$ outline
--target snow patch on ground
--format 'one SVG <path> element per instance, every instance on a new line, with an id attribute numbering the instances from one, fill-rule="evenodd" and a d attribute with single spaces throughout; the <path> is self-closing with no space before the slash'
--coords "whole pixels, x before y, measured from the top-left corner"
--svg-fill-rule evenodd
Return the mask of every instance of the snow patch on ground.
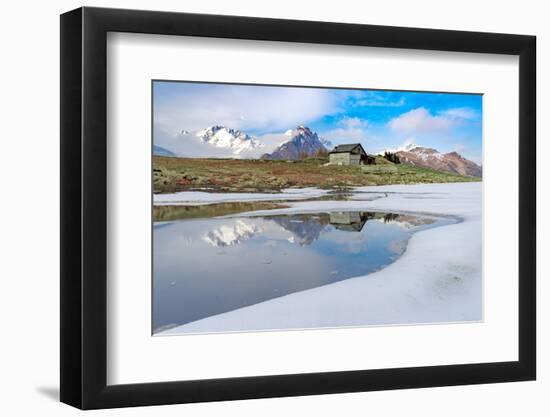
<path id="1" fill-rule="evenodd" d="M 279 193 L 216 193 L 197 191 L 189 191 L 166 194 L 154 194 L 154 205 L 195 205 L 230 202 L 246 202 L 263 201 L 292 200 L 314 198 L 321 197 L 328 193 L 328 190 L 324 190 L 313 187 L 308 188 L 292 189 L 284 189 Z"/>

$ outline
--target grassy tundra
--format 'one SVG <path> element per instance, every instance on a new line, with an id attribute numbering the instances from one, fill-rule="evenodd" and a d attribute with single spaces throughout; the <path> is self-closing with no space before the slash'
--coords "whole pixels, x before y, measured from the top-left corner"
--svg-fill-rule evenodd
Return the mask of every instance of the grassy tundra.
<path id="1" fill-rule="evenodd" d="M 285 188 L 295 187 L 343 188 L 356 186 L 400 184 L 463 182 L 480 181 L 480 178 L 467 177 L 429 169 L 400 164 L 394 166 L 398 169 L 393 172 L 363 172 L 359 167 L 347 166 L 323 166 L 328 161 L 323 158 L 312 158 L 295 161 L 286 161 L 189 158 L 181 158 L 153 156 L 153 170 L 154 192 L 159 193 L 202 189 L 227 192 L 275 192 Z M 393 164 L 381 157 L 377 157 L 376 164 Z"/>

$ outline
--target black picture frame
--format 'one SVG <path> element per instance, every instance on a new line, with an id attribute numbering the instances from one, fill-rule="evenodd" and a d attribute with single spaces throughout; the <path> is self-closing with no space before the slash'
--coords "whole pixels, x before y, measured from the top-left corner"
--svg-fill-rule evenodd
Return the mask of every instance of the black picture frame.
<path id="1" fill-rule="evenodd" d="M 536 41 L 533 36 L 287 20 L 164 12 L 93 8 L 83 7 L 61 15 L 61 310 L 61 401 L 82 409 L 89 409 L 275 397 L 533 380 L 536 376 Z M 107 386 L 107 180 L 106 41 L 108 32 L 120 32 L 328 44 L 514 55 L 519 56 L 519 293 L 519 361 L 300 374 L 119 385 Z"/>

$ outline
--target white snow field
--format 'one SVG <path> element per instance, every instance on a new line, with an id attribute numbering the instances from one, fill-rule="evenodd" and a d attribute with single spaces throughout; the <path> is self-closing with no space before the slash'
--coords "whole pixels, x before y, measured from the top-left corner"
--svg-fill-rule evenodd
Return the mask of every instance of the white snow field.
<path id="1" fill-rule="evenodd" d="M 281 200 L 295 200 L 320 197 L 328 193 L 328 190 L 324 190 L 312 187 L 307 188 L 293 189 L 283 189 L 281 193 L 214 193 L 199 191 L 189 191 L 166 194 L 154 194 L 154 205 L 196 205 L 217 203 L 234 202 L 270 201 Z"/>
<path id="2" fill-rule="evenodd" d="M 171 335 L 195 333 L 322 328 L 349 326 L 395 325 L 474 321 L 482 321 L 482 183 L 458 183 L 452 184 L 401 185 L 358 188 L 353 201 L 292 202 L 290 208 L 268 211 L 273 214 L 294 212 L 355 209 L 457 216 L 462 222 L 418 232 L 412 236 L 404 254 L 391 265 L 374 273 L 291 294 L 165 330 L 157 335 Z M 373 201 L 360 201 L 369 198 L 371 192 L 382 193 L 383 197 Z"/>

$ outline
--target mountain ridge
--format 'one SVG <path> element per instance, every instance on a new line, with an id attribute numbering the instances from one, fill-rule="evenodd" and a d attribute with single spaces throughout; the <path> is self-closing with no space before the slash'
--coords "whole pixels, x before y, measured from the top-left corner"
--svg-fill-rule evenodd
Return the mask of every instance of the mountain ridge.
<path id="1" fill-rule="evenodd" d="M 465 176 L 482 177 L 482 167 L 472 161 L 467 159 L 455 151 L 446 153 L 442 153 L 433 148 L 423 147 L 416 144 L 410 144 L 405 147 L 394 151 L 391 151 L 399 157 L 401 163 L 420 167 L 433 169 Z"/>
<path id="2" fill-rule="evenodd" d="M 284 133 L 289 139 L 289 140 L 281 144 L 271 153 L 266 153 L 261 156 L 261 159 L 274 160 L 296 160 L 300 159 L 304 156 L 313 156 L 322 151 L 328 151 L 327 146 L 331 146 L 330 142 L 321 140 L 317 133 L 313 132 L 310 128 L 301 125 Z"/>
<path id="3" fill-rule="evenodd" d="M 153 145 L 153 155 L 160 156 L 164 156 L 175 157 L 176 155 L 175 153 L 163 147 L 157 145 Z"/>
<path id="4" fill-rule="evenodd" d="M 197 131 L 195 134 L 203 143 L 207 143 L 219 148 L 232 148 L 233 154 L 238 155 L 244 152 L 249 151 L 255 148 L 259 148 L 263 147 L 263 144 L 242 131 L 230 128 L 220 125 L 214 125 L 202 130 Z"/>

